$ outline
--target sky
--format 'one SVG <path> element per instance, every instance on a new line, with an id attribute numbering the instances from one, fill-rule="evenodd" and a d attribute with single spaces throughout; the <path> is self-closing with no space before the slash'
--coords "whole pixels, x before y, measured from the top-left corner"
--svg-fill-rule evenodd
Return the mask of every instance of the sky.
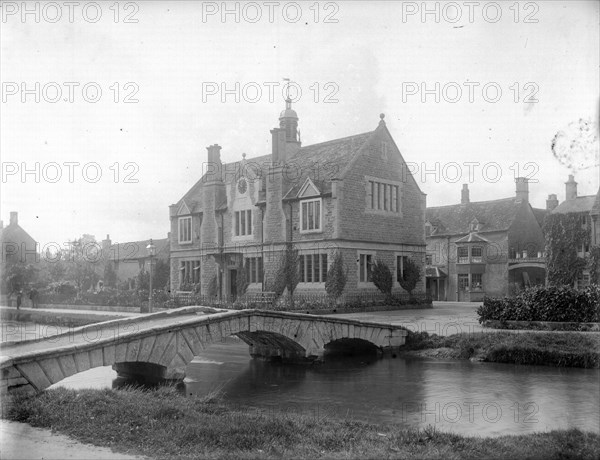
<path id="1" fill-rule="evenodd" d="M 423 15 L 423 2 L 361 1 L 323 2 L 77 2 L 72 8 L 60 3 L 33 2 L 19 2 L 0 3 L 0 67 L 2 87 L 0 110 L 0 151 L 2 166 L 0 189 L 0 217 L 7 226 L 10 210 L 19 212 L 19 223 L 42 247 L 90 234 L 120 242 L 166 237 L 169 227 L 168 206 L 178 201 L 201 176 L 209 145 L 218 143 L 225 163 L 270 153 L 270 129 L 277 127 L 279 113 L 284 107 L 285 78 L 289 78 L 303 146 L 374 130 L 382 112 L 393 138 L 426 195 L 428 207 L 459 203 L 462 184 L 468 182 L 472 202 L 514 196 L 516 176 L 530 178 L 530 201 L 534 207 L 544 207 L 547 195 L 554 192 L 562 202 L 567 176 L 574 173 L 580 195 L 595 194 L 599 186 L 597 134 L 599 113 L 599 2 L 480 2 L 472 8 L 464 2 L 425 2 L 428 13 Z M 592 121 L 587 132 L 595 143 L 584 144 L 584 152 L 566 148 L 581 119 Z M 555 157 L 550 144 L 560 130 L 559 155 Z"/>

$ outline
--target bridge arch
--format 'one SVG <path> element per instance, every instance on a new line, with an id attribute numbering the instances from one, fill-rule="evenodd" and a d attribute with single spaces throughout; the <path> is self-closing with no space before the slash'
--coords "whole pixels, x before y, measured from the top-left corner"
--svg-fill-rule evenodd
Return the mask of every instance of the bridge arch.
<path id="1" fill-rule="evenodd" d="M 238 336 L 250 346 L 250 354 L 255 357 L 274 358 L 289 361 L 320 359 L 329 345 L 361 341 L 380 349 L 399 346 L 404 343 L 406 331 L 396 326 L 293 313 L 252 310 L 228 311 L 203 316 L 191 316 L 189 308 L 168 313 L 165 324 L 151 327 L 129 328 L 126 333 L 112 337 L 95 340 L 11 356 L 3 351 L 0 361 L 2 392 L 19 389 L 40 391 L 70 376 L 97 367 L 112 365 L 117 372 L 134 374 L 147 373 L 155 377 L 180 380 L 185 376 L 185 369 L 191 360 L 211 344 L 233 335 Z M 102 322 L 86 327 L 79 328 L 79 333 L 94 328 L 99 328 Z M 131 325 L 131 319 L 109 322 Z M 139 317 L 140 324 L 146 319 L 151 320 L 153 315 Z M 17 343 L 11 345 L 17 352 L 21 345 Z M 177 314 L 185 317 L 177 321 Z"/>

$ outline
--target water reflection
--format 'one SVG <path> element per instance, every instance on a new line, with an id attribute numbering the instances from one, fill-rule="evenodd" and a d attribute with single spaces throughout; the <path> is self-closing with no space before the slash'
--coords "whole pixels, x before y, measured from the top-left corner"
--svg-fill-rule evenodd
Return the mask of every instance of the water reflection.
<path id="1" fill-rule="evenodd" d="M 232 405 L 263 412 L 274 410 L 300 413 L 321 418 L 347 418 L 385 423 L 398 423 L 407 427 L 424 427 L 429 425 L 447 431 L 488 436 L 524 433 L 571 427 L 600 432 L 600 376 L 598 370 L 560 368 L 406 358 L 379 358 L 373 354 L 327 359 L 324 363 L 315 365 L 289 365 L 275 364 L 250 359 L 246 345 L 238 339 L 232 338 L 207 349 L 188 366 L 186 382 L 178 387 L 187 394 L 205 394 L 221 388 L 225 401 Z M 121 379 L 109 368 L 94 369 L 71 377 L 58 384 L 75 388 L 105 386 L 118 388 L 125 385 L 146 383 Z"/>

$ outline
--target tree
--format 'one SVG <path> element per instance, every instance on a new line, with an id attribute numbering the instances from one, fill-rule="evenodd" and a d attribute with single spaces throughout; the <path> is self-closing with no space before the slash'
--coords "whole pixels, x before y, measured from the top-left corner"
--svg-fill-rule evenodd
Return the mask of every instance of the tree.
<path id="1" fill-rule="evenodd" d="M 115 270 L 112 262 L 107 261 L 104 268 L 104 274 L 103 278 L 105 286 L 110 287 L 116 287 L 117 283 L 117 274 Z"/>
<path id="2" fill-rule="evenodd" d="M 239 271 L 236 282 L 237 283 L 236 288 L 236 295 L 241 296 L 245 294 L 247 289 L 249 285 L 248 276 L 247 269 L 248 271 L 248 262 L 243 264 L 242 270 Z"/>
<path id="3" fill-rule="evenodd" d="M 327 279 L 325 284 L 325 288 L 328 295 L 334 299 L 338 299 L 343 293 L 347 280 L 347 269 L 344 270 L 343 258 L 341 252 L 337 252 L 331 265 L 327 273 Z"/>
<path id="4" fill-rule="evenodd" d="M 586 266 L 586 260 L 578 256 L 578 250 L 582 245 L 589 244 L 590 237 L 588 231 L 582 227 L 579 215 L 575 212 L 565 214 L 551 214 L 545 217 L 543 228 L 545 238 L 546 260 L 546 276 L 547 284 L 553 286 L 568 285 L 572 287 Z"/>
<path id="5" fill-rule="evenodd" d="M 153 289 L 165 289 L 169 286 L 170 282 L 170 264 L 168 260 L 159 259 L 154 263 L 153 270 Z"/>
<path id="6" fill-rule="evenodd" d="M 391 272 L 388 266 L 381 260 L 377 260 L 372 267 L 372 280 L 376 287 L 383 293 L 389 296 L 391 295 L 392 288 L 393 284 L 393 280 Z"/>
<path id="7" fill-rule="evenodd" d="M 85 234 L 80 238 L 70 243 L 69 248 L 61 253 L 66 262 L 67 269 L 66 276 L 75 283 L 79 294 L 95 285 L 100 278 L 99 272 L 102 268 L 102 257 L 100 245 L 95 241 L 93 236 Z"/>
<path id="8" fill-rule="evenodd" d="M 408 257 L 404 259 L 403 266 L 403 270 L 402 277 L 398 281 L 401 287 L 404 289 L 412 296 L 412 292 L 416 287 L 421 278 L 422 274 L 421 267 L 412 259 Z"/>
<path id="9" fill-rule="evenodd" d="M 3 292 L 12 293 L 21 290 L 35 282 L 37 277 L 37 269 L 31 264 L 26 264 L 22 262 L 16 262 L 5 265 L 7 266 L 3 271 L 2 276 Z"/>
<path id="10" fill-rule="evenodd" d="M 287 243 L 285 251 L 283 253 L 279 262 L 273 287 L 273 290 L 278 298 L 285 290 L 287 288 L 289 294 L 293 297 L 293 293 L 299 281 L 299 258 L 297 249 L 295 249 L 291 243 Z"/>

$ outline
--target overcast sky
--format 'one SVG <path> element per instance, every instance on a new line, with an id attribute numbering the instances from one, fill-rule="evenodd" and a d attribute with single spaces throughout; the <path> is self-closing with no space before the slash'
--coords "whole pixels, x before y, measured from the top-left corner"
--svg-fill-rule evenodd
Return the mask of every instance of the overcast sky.
<path id="1" fill-rule="evenodd" d="M 302 92 L 295 104 L 304 146 L 376 129 L 381 112 L 405 160 L 412 163 L 429 207 L 458 203 L 462 183 L 470 183 L 472 202 L 513 196 L 515 173 L 531 177 L 531 203 L 542 208 L 549 192 L 564 200 L 564 183 L 569 173 L 575 174 L 581 196 L 595 194 L 599 186 L 598 157 L 573 154 L 571 170 L 554 157 L 550 145 L 555 134 L 583 117 L 597 123 L 599 100 L 599 2 L 481 2 L 471 10 L 463 3 L 428 2 L 427 7 L 440 13 L 421 16 L 421 2 L 324 2 L 226 3 L 229 10 L 240 13 L 221 16 L 222 2 L 145 2 L 78 2 L 71 11 L 62 3 L 29 3 L 30 14 L 23 15 L 21 2 L 2 2 L 1 45 L 2 96 L 0 145 L 2 157 L 1 218 L 7 226 L 10 211 L 18 211 L 20 224 L 42 245 L 52 242 L 61 243 L 86 233 L 118 242 L 165 237 L 169 229 L 168 206 L 176 202 L 200 178 L 208 144 L 220 143 L 225 163 L 270 153 L 270 129 L 277 126 L 279 113 L 283 108 L 283 77 L 289 77 Z M 422 87 L 432 91 L 423 101 Z M 21 176 L 24 167 L 34 172 Z"/>

